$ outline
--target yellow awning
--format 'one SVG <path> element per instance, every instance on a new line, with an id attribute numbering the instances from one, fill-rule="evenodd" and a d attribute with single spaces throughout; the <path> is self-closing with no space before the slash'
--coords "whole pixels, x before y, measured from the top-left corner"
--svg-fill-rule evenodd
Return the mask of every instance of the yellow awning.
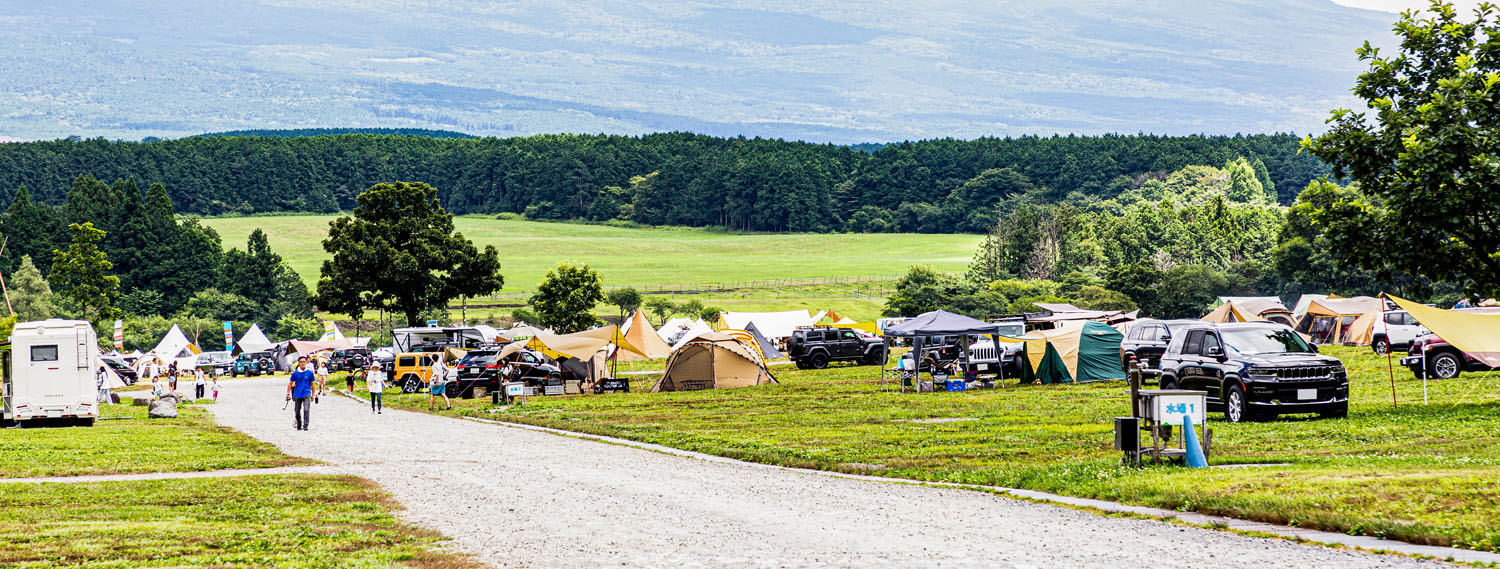
<path id="1" fill-rule="evenodd" d="M 1493 367 L 1500 367 L 1500 314 L 1488 314 L 1470 313 L 1431 307 L 1390 295 L 1386 295 L 1411 315 L 1424 327 L 1455 347 Z"/>

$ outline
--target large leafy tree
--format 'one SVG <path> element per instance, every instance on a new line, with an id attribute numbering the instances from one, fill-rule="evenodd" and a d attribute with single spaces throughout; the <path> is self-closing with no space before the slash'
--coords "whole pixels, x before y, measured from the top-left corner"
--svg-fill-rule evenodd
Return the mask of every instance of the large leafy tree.
<path id="1" fill-rule="evenodd" d="M 258 307 L 249 318 L 262 322 L 275 322 L 284 314 L 291 313 L 299 317 L 309 317 L 313 314 L 307 302 L 308 292 L 301 279 L 282 258 L 271 249 L 267 236 L 261 229 L 257 228 L 250 234 L 245 250 L 235 248 L 225 252 L 219 279 L 219 290 L 249 299 Z"/>
<path id="2" fill-rule="evenodd" d="M 68 225 L 73 237 L 67 251 L 54 251 L 54 261 L 49 279 L 62 288 L 60 294 L 77 305 L 84 317 L 97 324 L 113 317 L 116 311 L 111 305 L 118 294 L 121 279 L 109 273 L 114 266 L 97 244 L 105 237 L 105 232 L 93 227 L 92 223 Z"/>
<path id="3" fill-rule="evenodd" d="M 55 309 L 52 303 L 52 292 L 48 283 L 30 257 L 22 257 L 21 264 L 10 283 L 10 297 L 15 314 L 23 321 L 35 321 L 53 317 Z"/>
<path id="4" fill-rule="evenodd" d="M 450 301 L 461 296 L 478 296 L 499 290 L 503 284 L 497 249 L 487 245 L 482 252 L 454 228 L 452 216 L 440 205 L 435 188 L 423 183 L 394 182 L 377 184 L 358 195 L 353 217 L 340 217 L 330 223 L 329 237 L 322 242 L 331 259 L 324 261 L 313 302 L 321 309 L 358 318 L 369 308 L 385 306 L 405 315 L 409 326 L 421 325 L 423 311 L 432 308 L 444 309 Z"/>
<path id="5" fill-rule="evenodd" d="M 553 328 L 556 332 L 565 334 L 587 329 L 598 324 L 599 320 L 592 313 L 593 308 L 605 299 L 601 290 L 602 284 L 599 275 L 587 265 L 576 265 L 562 263 L 547 272 L 530 301 L 542 326 Z"/>
<path id="6" fill-rule="evenodd" d="M 625 317 L 633 312 L 643 304 L 643 295 L 636 289 L 629 287 L 614 290 L 607 294 L 605 298 L 607 303 L 619 308 L 622 323 Z"/>
<path id="7" fill-rule="evenodd" d="M 1334 174 L 1358 183 L 1359 194 L 1327 197 L 1311 214 L 1343 263 L 1381 272 L 1393 268 L 1433 280 L 1454 282 L 1478 294 L 1500 295 L 1500 194 L 1494 190 L 1500 183 L 1500 24 L 1494 7 L 1484 3 L 1465 19 L 1447 2 L 1434 2 L 1430 11 L 1404 13 L 1394 28 L 1402 43 L 1398 52 L 1389 56 L 1366 44 L 1356 52 L 1370 67 L 1357 80 L 1353 91 L 1374 114 L 1346 109 L 1334 110 L 1326 134 L 1306 139 L 1303 147 L 1332 166 Z"/>

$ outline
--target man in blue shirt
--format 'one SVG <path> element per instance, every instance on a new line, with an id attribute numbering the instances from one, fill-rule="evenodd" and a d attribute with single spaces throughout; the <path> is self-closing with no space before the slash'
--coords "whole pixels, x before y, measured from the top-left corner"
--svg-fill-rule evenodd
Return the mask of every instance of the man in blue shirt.
<path id="1" fill-rule="evenodd" d="M 288 384 L 287 399 L 294 402 L 294 427 L 298 430 L 308 430 L 311 404 L 315 394 L 316 376 L 306 357 L 298 358 L 298 361 Z"/>

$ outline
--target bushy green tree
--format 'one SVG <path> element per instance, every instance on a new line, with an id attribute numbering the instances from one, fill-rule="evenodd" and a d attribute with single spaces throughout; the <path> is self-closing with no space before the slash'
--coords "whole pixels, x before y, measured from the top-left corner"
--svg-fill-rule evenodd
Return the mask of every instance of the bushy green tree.
<path id="1" fill-rule="evenodd" d="M 611 305 L 615 306 L 619 309 L 621 322 L 630 314 L 640 307 L 643 301 L 642 295 L 635 288 L 625 287 L 627 288 L 615 289 L 606 295 L 606 302 Z"/>
<path id="2" fill-rule="evenodd" d="M 646 311 L 657 316 L 658 320 L 658 326 L 664 324 L 668 317 L 673 315 L 679 312 L 679 307 L 669 299 L 663 296 L 653 296 L 645 300 L 644 305 Z"/>
<path id="3" fill-rule="evenodd" d="M 120 296 L 116 306 L 127 316 L 145 316 L 160 315 L 162 311 L 162 295 L 158 291 L 146 289 L 136 289 Z"/>
<path id="4" fill-rule="evenodd" d="M 93 227 L 91 223 L 69 224 L 73 237 L 67 251 L 54 251 L 54 260 L 49 279 L 62 288 L 60 295 L 79 306 L 82 317 L 96 323 L 113 318 L 116 311 L 113 307 L 113 300 L 117 298 L 120 279 L 110 273 L 113 266 L 97 245 L 105 236 L 104 232 Z"/>
<path id="5" fill-rule="evenodd" d="M 29 256 L 23 256 L 19 269 L 14 273 L 9 283 L 9 294 L 13 309 L 21 321 L 38 321 L 53 317 L 55 310 L 52 300 L 52 291 L 47 281 Z"/>
<path id="6" fill-rule="evenodd" d="M 1171 269 L 1163 273 L 1159 296 L 1160 302 L 1158 318 L 1196 318 L 1205 314 L 1217 297 L 1225 292 L 1228 283 L 1224 274 L 1211 267 L 1203 265 L 1182 265 Z"/>
<path id="7" fill-rule="evenodd" d="M 36 203 L 30 198 L 31 193 L 23 184 L 19 189 L 0 223 L 0 234 L 6 242 L 4 255 L 0 257 L 0 270 L 8 274 L 16 268 L 18 259 L 28 256 L 38 259 L 50 258 L 53 250 L 64 247 L 70 237 L 64 219 L 57 209 L 42 203 Z"/>
<path id="8" fill-rule="evenodd" d="M 1405 12 L 1394 26 L 1401 48 L 1388 55 L 1366 43 L 1356 53 L 1370 68 L 1356 79 L 1353 91 L 1374 114 L 1341 108 L 1332 112 L 1327 133 L 1306 139 L 1303 147 L 1332 166 L 1334 175 L 1357 182 L 1359 195 L 1316 201 L 1311 216 L 1343 263 L 1379 272 L 1394 268 L 1425 279 L 1453 282 L 1484 296 L 1500 295 L 1500 232 L 1494 212 L 1500 208 L 1500 162 L 1491 158 L 1500 153 L 1500 14 L 1492 5 L 1482 4 L 1467 17 L 1461 17 L 1450 2 L 1434 2 L 1430 10 Z"/>
<path id="9" fill-rule="evenodd" d="M 591 310 L 604 299 L 601 290 L 602 282 L 597 272 L 585 265 L 575 265 L 568 263 L 561 263 L 546 273 L 529 302 L 539 318 L 539 325 L 550 328 L 561 334 L 577 332 L 596 326 L 599 322 Z"/>
<path id="10" fill-rule="evenodd" d="M 359 194 L 353 217 L 341 217 L 330 223 L 329 237 L 322 244 L 332 258 L 324 261 L 313 302 L 321 309 L 358 318 L 366 309 L 385 305 L 405 315 L 409 326 L 421 325 L 423 310 L 446 307 L 449 301 L 462 296 L 480 296 L 499 290 L 503 284 L 497 250 L 489 245 L 482 252 L 454 228 L 452 216 L 442 208 L 435 189 L 424 183 L 395 182 L 378 184 Z"/>
<path id="11" fill-rule="evenodd" d="M 260 307 L 254 301 L 237 294 L 225 292 L 210 288 L 194 294 L 177 315 L 182 318 L 195 318 L 211 320 L 219 322 L 228 321 L 247 321 L 261 313 Z"/>
<path id="12" fill-rule="evenodd" d="M 315 340 L 323 335 L 323 326 L 318 320 L 310 318 L 301 318 L 288 314 L 278 320 L 274 329 L 275 339 L 284 340 L 296 339 L 309 340 Z"/>

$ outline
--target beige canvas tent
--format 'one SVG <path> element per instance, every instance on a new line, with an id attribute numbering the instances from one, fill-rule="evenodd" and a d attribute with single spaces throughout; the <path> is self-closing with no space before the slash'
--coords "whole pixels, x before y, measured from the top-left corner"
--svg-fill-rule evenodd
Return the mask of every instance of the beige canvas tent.
<path id="1" fill-rule="evenodd" d="M 1233 303 L 1242 313 L 1259 317 L 1261 320 L 1284 324 L 1291 326 L 1295 324 L 1292 311 L 1286 308 L 1279 297 L 1271 296 L 1254 297 L 1220 296 L 1214 308 L 1219 308 L 1226 304 Z"/>
<path id="2" fill-rule="evenodd" d="M 765 366 L 758 352 L 732 336 L 718 332 L 708 331 L 699 334 L 673 353 L 667 362 L 663 377 L 652 387 L 652 392 L 679 391 L 755 386 L 777 382 Z"/>
<path id="3" fill-rule="evenodd" d="M 640 353 L 621 350 L 617 350 L 617 358 L 624 360 L 647 359 L 666 357 L 671 354 L 671 348 L 652 327 L 642 310 L 638 308 L 625 323 L 622 329 L 625 340 L 637 349 Z"/>
<path id="4" fill-rule="evenodd" d="M 1317 299 L 1310 302 L 1306 312 L 1296 325 L 1296 330 L 1312 338 L 1315 343 L 1334 344 L 1345 342 L 1352 326 L 1359 317 L 1373 311 L 1380 312 L 1384 307 L 1384 303 L 1379 299 L 1365 296 L 1351 298 L 1329 299 Z"/>
<path id="5" fill-rule="evenodd" d="M 1266 319 L 1250 311 L 1243 308 L 1233 301 L 1225 302 L 1203 317 L 1200 320 L 1215 323 L 1250 322 L 1266 321 Z"/>

